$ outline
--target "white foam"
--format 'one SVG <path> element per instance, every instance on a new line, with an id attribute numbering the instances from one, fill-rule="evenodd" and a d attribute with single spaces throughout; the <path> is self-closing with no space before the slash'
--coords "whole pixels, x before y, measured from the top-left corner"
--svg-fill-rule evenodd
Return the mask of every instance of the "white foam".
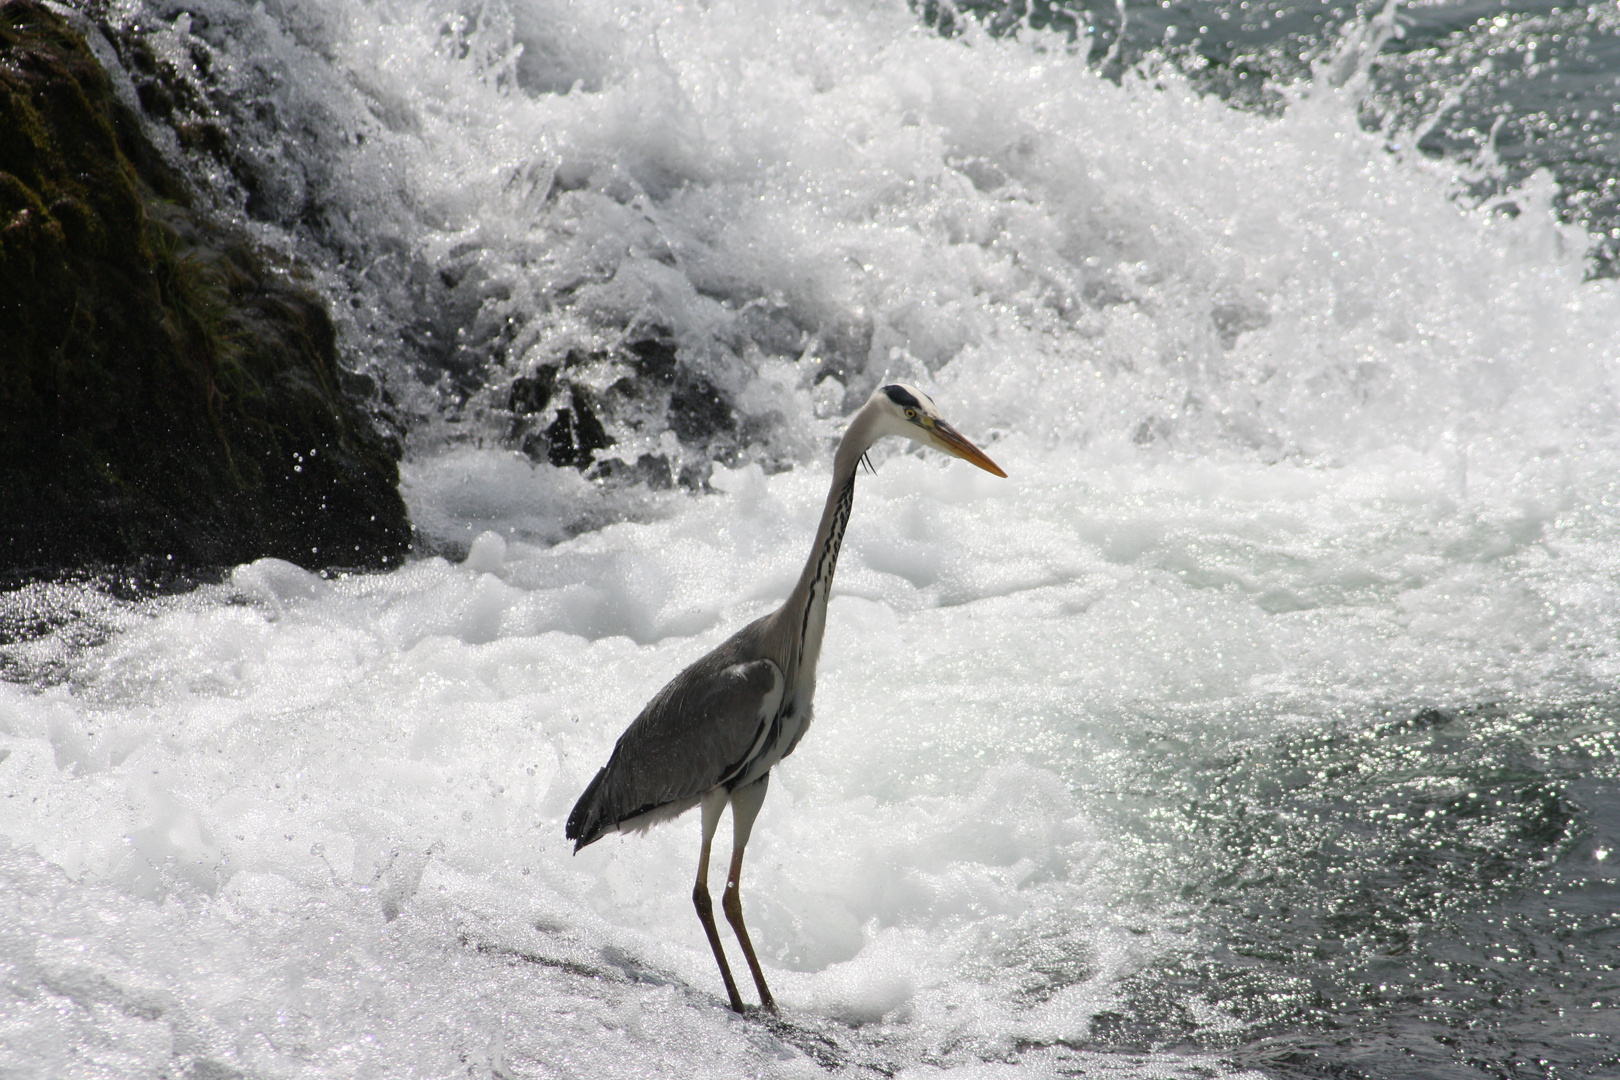
<path id="1" fill-rule="evenodd" d="M 1359 127 L 1347 91 L 1299 90 L 1282 118 L 1243 114 L 1195 96 L 1172 76 L 1112 86 L 1043 41 L 942 40 L 916 30 L 904 5 L 515 6 L 516 59 L 489 4 L 485 52 L 460 52 L 448 8 L 402 3 L 260 10 L 233 63 L 267 41 L 296 77 L 276 101 L 369 110 L 366 145 L 337 149 L 320 204 L 440 265 L 463 243 L 496 289 L 476 318 L 519 317 L 518 351 L 556 349 L 634 317 L 662 323 L 718 364 L 803 463 L 789 472 L 716 467 L 710 495 L 612 491 L 506 451 L 463 445 L 407 461 L 405 486 L 416 524 L 437 551 L 390 574 L 326 580 L 266 559 L 188 597 L 120 608 L 105 641 L 56 635 L 7 654 L 34 683 L 0 682 L 0 937 L 12 1006 L 0 1011 L 0 1069 L 96 1076 L 231 1069 L 273 1076 L 385 1074 L 821 1075 L 816 1047 L 904 1072 L 1056 1072 L 1126 977 L 1187 940 L 1145 852 L 1087 802 L 1121 777 L 1120 759 L 1205 734 L 1223 745 L 1357 720 L 1389 706 L 1572 698 L 1617 679 L 1614 285 L 1581 281 L 1580 249 L 1533 184 L 1516 219 L 1452 202 L 1454 166 L 1391 153 Z M 812 374 L 855 340 L 848 387 L 881 370 L 915 379 L 1009 471 L 1009 480 L 889 445 L 860 485 L 831 608 L 814 729 L 774 776 L 743 879 L 747 914 L 791 1030 L 729 1017 L 690 899 L 695 820 L 569 852 L 561 823 L 627 721 L 674 672 L 788 595 L 826 495 L 824 448 L 843 395 Z M 1139 1077 L 1221 1070 L 1218 1061 L 1094 1055 L 1086 1068 Z M 525 94 L 506 76 L 535 54 L 555 57 L 573 92 Z M 765 347 L 781 315 L 825 332 L 803 360 Z"/>
<path id="2" fill-rule="evenodd" d="M 1457 201 L 1472 169 L 1385 147 L 1404 133 L 1361 130 L 1357 78 L 1290 89 L 1282 121 L 1200 97 L 1173 71 L 1108 83 L 1053 37 L 992 40 L 973 30 L 951 40 L 919 31 L 907 5 L 571 5 L 566 15 L 520 0 L 454 13 L 433 2 L 276 6 L 245 15 L 238 5 L 201 0 L 225 91 L 272 101 L 282 122 L 265 134 L 260 202 L 285 206 L 291 245 L 311 200 L 326 211 L 314 260 L 368 259 L 363 275 L 335 265 L 326 278 L 351 341 L 406 400 L 418 395 L 417 372 L 389 359 L 429 276 L 445 281 L 460 365 L 498 363 L 490 393 L 452 406 L 457 422 L 418 431 L 504 438 L 506 380 L 529 367 L 657 325 L 731 398 L 775 457 L 813 458 L 817 379 L 834 373 L 857 399 L 881 376 L 921 378 L 961 402 L 962 421 L 1059 441 L 1151 440 L 1194 453 L 1225 446 L 1331 462 L 1396 443 L 1421 449 L 1541 439 L 1613 416 L 1614 282 L 1582 282 L 1587 237 L 1553 219 L 1548 176 L 1470 211 Z M 659 430 L 621 430 L 611 454 L 674 453 Z M 567 522 L 556 483 L 540 479 L 533 517 Z M 429 527 L 462 528 L 466 514 L 441 520 L 421 503 Z"/>

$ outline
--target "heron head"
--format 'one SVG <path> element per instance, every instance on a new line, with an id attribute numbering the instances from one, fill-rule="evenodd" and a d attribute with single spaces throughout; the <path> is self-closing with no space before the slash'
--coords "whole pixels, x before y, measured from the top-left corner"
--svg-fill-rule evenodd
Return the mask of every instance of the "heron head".
<path id="1" fill-rule="evenodd" d="M 1005 472 L 942 417 L 932 399 L 925 393 L 913 386 L 901 383 L 882 385 L 874 391 L 868 405 L 880 411 L 880 430 L 885 434 L 899 435 L 967 461 L 997 476 L 1006 477 Z"/>

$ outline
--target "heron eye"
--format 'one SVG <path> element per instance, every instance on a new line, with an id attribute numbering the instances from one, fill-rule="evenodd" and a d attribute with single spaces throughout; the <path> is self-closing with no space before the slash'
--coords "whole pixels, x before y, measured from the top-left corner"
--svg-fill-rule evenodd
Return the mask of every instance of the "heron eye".
<path id="1" fill-rule="evenodd" d="M 916 411 L 913 409 L 906 409 L 905 414 L 908 419 L 915 419 L 917 415 Z"/>

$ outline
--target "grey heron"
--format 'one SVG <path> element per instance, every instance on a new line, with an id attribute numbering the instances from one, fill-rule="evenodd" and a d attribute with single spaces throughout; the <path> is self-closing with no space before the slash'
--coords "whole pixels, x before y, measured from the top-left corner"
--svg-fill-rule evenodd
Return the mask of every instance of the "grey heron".
<path id="1" fill-rule="evenodd" d="M 711 843 L 726 805 L 732 808 L 734 841 L 722 906 L 749 966 L 764 1009 L 776 1010 L 742 917 L 740 875 L 744 850 L 766 793 L 771 768 L 794 750 L 811 724 L 811 707 L 832 579 L 852 505 L 857 468 L 867 450 L 882 437 L 894 434 L 943 451 L 1004 478 L 1004 471 L 942 418 L 929 395 L 905 383 L 880 386 L 851 420 L 835 452 L 831 485 L 810 555 L 792 593 L 779 609 L 749 624 L 673 678 L 642 710 L 620 737 L 608 761 L 583 792 L 566 822 L 566 837 L 575 841 L 575 853 L 612 831 L 642 830 L 700 806 L 702 841 L 692 899 L 718 965 L 733 1011 L 744 1009 L 721 943 L 707 885 Z"/>

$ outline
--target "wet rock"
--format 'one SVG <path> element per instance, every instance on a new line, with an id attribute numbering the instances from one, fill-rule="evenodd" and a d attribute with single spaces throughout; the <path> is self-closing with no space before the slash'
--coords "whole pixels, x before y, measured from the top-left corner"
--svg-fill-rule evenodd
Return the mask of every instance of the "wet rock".
<path id="1" fill-rule="evenodd" d="M 514 415 L 512 434 L 515 442 L 535 461 L 548 461 L 555 466 L 584 468 L 592 463 L 596 452 L 613 444 L 592 404 L 593 395 L 587 387 L 565 381 L 559 386 L 559 367 L 547 365 L 513 381 L 508 394 L 508 407 Z M 567 362 L 569 368 L 576 370 L 585 363 L 578 353 L 571 353 Z"/>
<path id="2" fill-rule="evenodd" d="M 272 555 L 308 567 L 386 565 L 408 550 L 409 526 L 397 488 L 397 448 L 343 392 L 331 320 L 321 301 L 286 267 L 272 265 L 247 242 L 191 210 L 185 188 L 144 138 L 137 118 L 120 103 L 80 32 L 33 0 L 0 1 L 0 411 L 0 573 L 10 577 L 91 565 L 218 567 Z"/>
<path id="3" fill-rule="evenodd" d="M 531 374 L 516 378 L 509 388 L 508 407 L 517 417 L 526 417 L 541 414 L 550 402 L 556 385 L 558 368 L 554 366 L 540 366 Z M 521 430 L 521 425 L 514 426 L 514 432 Z"/>
<path id="4" fill-rule="evenodd" d="M 609 430 L 632 433 L 672 431 L 694 459 L 724 458 L 742 436 L 731 394 L 682 361 L 675 343 L 662 333 L 636 337 L 611 350 L 570 350 L 560 362 L 544 364 L 511 381 L 506 403 L 513 416 L 509 438 L 533 460 L 585 470 L 597 478 L 645 482 L 660 488 L 676 481 L 687 486 L 701 486 L 708 469 L 688 460 L 677 465 L 661 455 L 642 454 L 635 463 L 600 458 L 598 452 L 616 444 Z"/>
<path id="5" fill-rule="evenodd" d="M 711 441 L 716 436 L 730 433 L 736 430 L 736 415 L 729 399 L 708 380 L 698 375 L 689 375 L 680 381 L 671 396 L 669 408 L 670 427 L 683 442 L 695 444 Z"/>
<path id="6" fill-rule="evenodd" d="M 673 385 L 676 376 L 678 355 L 674 342 L 658 338 L 647 338 L 631 342 L 625 349 L 634 358 L 633 363 L 638 373 L 642 378 L 667 387 Z"/>
<path id="7" fill-rule="evenodd" d="M 541 438 L 546 458 L 555 466 L 583 468 L 592 462 L 597 451 L 608 447 L 613 444 L 584 391 L 577 387 L 569 393 L 567 405 L 556 411 L 554 420 L 544 431 Z M 534 457 L 539 448 L 526 441 L 524 449 Z"/>

